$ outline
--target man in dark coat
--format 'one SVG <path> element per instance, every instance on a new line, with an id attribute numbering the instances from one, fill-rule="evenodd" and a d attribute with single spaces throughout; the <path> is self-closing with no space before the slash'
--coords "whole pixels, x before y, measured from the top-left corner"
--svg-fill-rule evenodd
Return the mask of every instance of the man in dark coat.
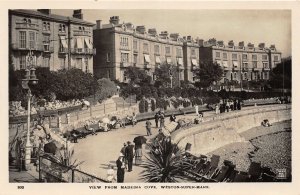
<path id="1" fill-rule="evenodd" d="M 131 172 L 132 170 L 132 166 L 134 155 L 134 147 L 129 140 L 127 143 L 128 145 L 125 150 L 125 156 L 127 160 L 128 166 L 128 171 Z"/>
<path id="2" fill-rule="evenodd" d="M 160 114 L 158 112 L 156 113 L 154 119 L 155 117 L 156 128 L 158 128 L 158 123 L 160 118 Z"/>
<path id="3" fill-rule="evenodd" d="M 119 183 L 123 183 L 124 181 L 125 170 L 125 166 L 123 160 L 123 156 L 120 156 L 116 162 L 117 168 L 117 182 Z"/>

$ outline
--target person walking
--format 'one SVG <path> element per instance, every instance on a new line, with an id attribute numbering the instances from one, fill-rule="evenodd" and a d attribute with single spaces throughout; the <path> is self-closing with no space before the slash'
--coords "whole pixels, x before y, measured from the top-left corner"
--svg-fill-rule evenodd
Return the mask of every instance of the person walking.
<path id="1" fill-rule="evenodd" d="M 165 127 L 164 123 L 165 121 L 163 112 L 160 117 L 160 128 L 161 128 Z"/>
<path id="2" fill-rule="evenodd" d="M 116 162 L 117 170 L 117 181 L 118 183 L 122 183 L 124 182 L 125 170 L 125 166 L 123 161 L 123 157 L 121 154 Z"/>
<path id="3" fill-rule="evenodd" d="M 158 128 L 158 124 L 160 116 L 158 112 L 157 112 L 154 117 L 155 119 L 156 128 Z"/>
<path id="4" fill-rule="evenodd" d="M 148 121 L 147 119 L 146 124 L 147 136 L 148 136 L 152 135 L 151 130 L 151 125 L 152 125 L 149 119 Z"/>
<path id="5" fill-rule="evenodd" d="M 128 144 L 125 150 L 125 157 L 127 161 L 128 165 L 128 172 L 131 172 L 132 170 L 132 166 L 134 155 L 134 146 L 132 145 L 130 141 L 128 141 L 127 144 Z"/>

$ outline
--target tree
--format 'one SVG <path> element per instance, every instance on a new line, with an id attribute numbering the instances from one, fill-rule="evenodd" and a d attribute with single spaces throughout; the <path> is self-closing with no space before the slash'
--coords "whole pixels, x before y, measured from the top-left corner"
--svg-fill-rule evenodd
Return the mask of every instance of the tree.
<path id="1" fill-rule="evenodd" d="M 137 68 L 138 67 L 128 67 L 125 71 L 125 76 L 129 78 L 131 84 L 136 84 L 142 86 L 146 84 L 149 85 L 151 81 L 151 76 L 148 75 L 145 70 Z"/>
<path id="2" fill-rule="evenodd" d="M 171 79 L 170 75 L 172 75 L 172 87 L 177 86 L 179 86 L 179 69 L 175 65 L 167 64 L 163 64 L 158 68 L 156 68 L 154 73 L 156 77 L 155 84 L 154 84 L 157 88 L 160 87 L 170 87 L 171 83 Z"/>
<path id="3" fill-rule="evenodd" d="M 270 84 L 272 88 L 282 88 L 291 89 L 292 81 L 292 59 L 290 58 L 286 59 L 283 59 L 281 63 L 277 64 L 277 66 L 276 67 L 272 69 L 271 74 Z"/>
<path id="4" fill-rule="evenodd" d="M 216 63 L 207 62 L 209 63 L 204 63 L 200 64 L 200 69 L 194 71 L 195 74 L 197 79 L 200 79 L 200 82 L 195 83 L 196 86 L 200 88 L 207 88 L 215 82 L 221 81 L 220 80 L 223 74 L 223 70 L 220 65 L 219 65 Z"/>

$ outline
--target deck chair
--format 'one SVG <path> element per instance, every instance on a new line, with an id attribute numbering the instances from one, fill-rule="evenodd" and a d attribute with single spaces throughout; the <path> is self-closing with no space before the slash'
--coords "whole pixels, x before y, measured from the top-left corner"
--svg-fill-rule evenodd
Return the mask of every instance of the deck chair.
<path id="1" fill-rule="evenodd" d="M 210 165 L 211 167 L 208 173 L 207 172 L 207 177 L 210 178 L 214 175 L 217 170 L 220 159 L 220 156 L 216 155 L 214 155 L 211 157 L 211 161 Z"/>
<path id="2" fill-rule="evenodd" d="M 226 178 L 226 182 L 233 182 L 236 175 L 237 175 L 238 171 L 234 170 L 230 171 L 228 171 L 229 174 L 227 180 Z"/>
<path id="3" fill-rule="evenodd" d="M 257 181 L 260 176 L 262 171 L 261 168 L 261 164 L 256 162 L 251 162 L 248 173 L 251 177 L 251 181 L 253 182 Z"/>
<path id="4" fill-rule="evenodd" d="M 226 166 L 222 166 L 219 172 L 217 174 L 216 172 L 216 177 L 214 178 L 217 182 L 221 182 L 225 179 L 228 172 L 230 168 L 231 167 Z"/>
<path id="5" fill-rule="evenodd" d="M 249 175 L 245 172 L 240 172 L 238 173 L 237 173 L 233 181 L 234 182 L 249 182 L 250 180 L 250 175 Z"/>

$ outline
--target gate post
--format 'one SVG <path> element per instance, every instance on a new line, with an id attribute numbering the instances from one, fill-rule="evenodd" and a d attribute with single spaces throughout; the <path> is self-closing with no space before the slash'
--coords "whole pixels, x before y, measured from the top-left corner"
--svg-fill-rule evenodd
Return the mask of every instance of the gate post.
<path id="1" fill-rule="evenodd" d="M 41 170 L 41 156 L 39 156 L 39 169 L 38 167 L 39 175 L 39 181 L 41 182 L 42 181 Z"/>

